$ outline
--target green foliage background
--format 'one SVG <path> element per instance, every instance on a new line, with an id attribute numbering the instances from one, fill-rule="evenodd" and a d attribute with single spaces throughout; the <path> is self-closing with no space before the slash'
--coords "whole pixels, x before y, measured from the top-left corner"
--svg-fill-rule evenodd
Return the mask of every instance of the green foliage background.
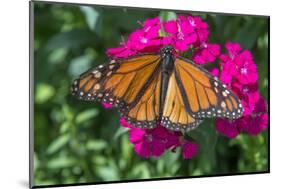
<path id="1" fill-rule="evenodd" d="M 74 78 L 89 68 L 108 61 L 105 52 L 107 48 L 116 47 L 131 32 L 140 26 L 137 22 L 159 15 L 162 19 L 168 19 L 175 16 L 175 12 L 144 10 L 135 9 L 94 7 L 73 5 L 51 4 L 36 2 L 34 6 L 34 133 L 34 173 L 35 185 L 64 184 L 107 181 L 188 176 L 244 173 L 268 171 L 268 130 L 253 138 L 243 133 L 235 139 L 230 140 L 217 133 L 214 127 L 214 120 L 208 119 L 197 129 L 190 133 L 200 145 L 200 151 L 197 157 L 190 160 L 184 160 L 179 149 L 176 153 L 166 152 L 161 158 L 154 158 L 144 159 L 135 154 L 133 147 L 128 140 L 127 130 L 119 125 L 119 115 L 115 109 L 105 109 L 99 104 L 79 101 L 70 95 L 70 85 Z M 253 54 L 259 70 L 259 81 L 261 93 L 267 100 L 268 95 L 268 21 L 266 17 L 242 16 L 233 16 L 205 14 L 199 14 L 207 21 L 210 27 L 210 41 L 222 44 L 229 40 L 239 42 L 243 48 L 249 49 Z"/>

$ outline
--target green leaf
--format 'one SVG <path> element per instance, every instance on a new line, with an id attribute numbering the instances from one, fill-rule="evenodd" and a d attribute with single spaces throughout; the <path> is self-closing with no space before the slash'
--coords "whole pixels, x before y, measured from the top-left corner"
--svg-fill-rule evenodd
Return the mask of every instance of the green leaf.
<path id="1" fill-rule="evenodd" d="M 175 164 L 177 164 L 178 161 L 181 154 L 181 152 L 178 148 L 176 151 L 176 152 L 167 151 L 164 155 L 164 159 L 166 167 L 167 171 L 168 170 Z"/>
<path id="2" fill-rule="evenodd" d="M 163 21 L 176 20 L 177 18 L 177 14 L 175 12 L 165 11 L 161 11 L 159 15 L 160 20 Z"/>
<path id="3" fill-rule="evenodd" d="M 62 168 L 73 167 L 75 165 L 77 165 L 77 161 L 74 158 L 66 156 L 59 156 L 61 157 L 54 158 L 48 161 L 47 166 L 50 169 L 58 169 Z"/>
<path id="4" fill-rule="evenodd" d="M 53 64 L 56 64 L 62 62 L 65 58 L 68 52 L 69 51 L 65 48 L 61 48 L 57 49 L 51 52 L 48 58 L 48 61 Z"/>
<path id="5" fill-rule="evenodd" d="M 40 168 L 40 162 L 38 158 L 36 153 L 34 153 L 33 160 L 33 171 L 35 172 L 36 171 L 39 166 Z"/>
<path id="6" fill-rule="evenodd" d="M 35 98 L 35 102 L 39 104 L 42 104 L 46 102 L 51 98 L 54 96 L 55 92 L 55 91 L 54 87 L 48 84 L 44 83 L 41 83 L 36 86 Z"/>
<path id="7" fill-rule="evenodd" d="M 86 149 L 91 150 L 99 151 L 105 149 L 107 146 L 107 142 L 103 140 L 91 140 L 87 142 L 86 145 Z"/>
<path id="8" fill-rule="evenodd" d="M 178 164 L 174 164 L 170 169 L 170 173 L 171 175 L 175 175 L 178 170 L 180 169 L 181 165 L 177 163 Z"/>
<path id="9" fill-rule="evenodd" d="M 202 175 L 202 173 L 201 169 L 198 168 L 194 170 L 191 174 L 191 176 L 198 176 Z"/>
<path id="10" fill-rule="evenodd" d="M 239 30 L 236 37 L 238 42 L 239 41 L 242 44 L 243 48 L 247 49 L 251 49 L 256 41 L 259 34 L 260 28 L 261 30 L 261 25 L 253 22 L 250 24 L 246 25 Z"/>
<path id="11" fill-rule="evenodd" d="M 54 153 L 60 149 L 69 142 L 70 136 L 67 134 L 65 134 L 58 137 L 58 138 L 51 143 L 47 149 L 47 153 L 49 154 L 53 154 Z"/>
<path id="12" fill-rule="evenodd" d="M 97 168 L 97 173 L 99 177 L 100 177 L 105 181 L 109 181 L 120 180 L 120 178 L 118 174 L 117 170 L 115 166 L 109 165 L 110 166 L 98 167 Z M 111 161 L 113 160 L 109 160 L 109 162 Z"/>
<path id="13" fill-rule="evenodd" d="M 88 121 L 88 120 L 93 118 L 98 115 L 98 110 L 96 109 L 90 109 L 86 110 L 78 114 L 76 118 L 76 123 L 79 124 L 84 123 L 82 122 Z"/>
<path id="14" fill-rule="evenodd" d="M 133 146 L 129 141 L 128 136 L 129 135 L 123 135 L 121 139 L 121 148 L 122 156 L 126 161 L 130 161 L 131 157 L 132 154 L 131 154 Z"/>
<path id="15" fill-rule="evenodd" d="M 60 127 L 60 133 L 64 133 L 65 132 L 69 129 L 71 124 L 68 122 L 63 122 L 63 123 Z"/>
<path id="16" fill-rule="evenodd" d="M 113 137 L 113 140 L 116 141 L 119 137 L 123 135 L 129 131 L 129 128 L 126 128 L 122 126 L 120 126 L 115 133 Z"/>
<path id="17" fill-rule="evenodd" d="M 92 161 L 96 164 L 99 165 L 105 165 L 107 161 L 107 158 L 101 155 L 96 155 L 92 157 Z"/>
<path id="18" fill-rule="evenodd" d="M 96 24 L 99 17 L 99 13 L 93 8 L 88 6 L 80 6 L 81 11 L 82 11 L 86 18 L 87 23 L 90 29 L 93 30 L 95 29 Z"/>
<path id="19" fill-rule="evenodd" d="M 84 55 L 71 59 L 73 60 L 71 61 L 69 66 L 68 71 L 72 76 L 76 76 L 87 70 L 91 67 L 92 64 L 91 64 L 93 61 L 93 57 L 88 54 Z"/>
<path id="20" fill-rule="evenodd" d="M 83 29 L 75 29 L 70 31 L 59 33 L 58 33 L 51 38 L 50 39 L 47 43 L 46 49 L 48 50 L 46 51 L 50 51 L 54 49 L 61 48 L 77 48 L 83 45 L 90 44 L 94 44 L 95 42 L 96 37 L 94 35 L 91 31 Z"/>
<path id="21" fill-rule="evenodd" d="M 148 166 L 148 164 L 144 163 L 140 163 L 135 166 L 134 167 L 132 173 L 135 177 L 142 179 L 150 178 L 150 174 Z"/>
<path id="22" fill-rule="evenodd" d="M 74 116 L 72 111 L 69 105 L 67 104 L 63 104 L 62 107 L 63 112 L 66 120 L 70 122 L 72 121 Z"/>
<path id="23" fill-rule="evenodd" d="M 158 160 L 156 165 L 156 169 L 158 173 L 158 174 L 162 174 L 164 172 L 165 162 L 162 158 Z"/>

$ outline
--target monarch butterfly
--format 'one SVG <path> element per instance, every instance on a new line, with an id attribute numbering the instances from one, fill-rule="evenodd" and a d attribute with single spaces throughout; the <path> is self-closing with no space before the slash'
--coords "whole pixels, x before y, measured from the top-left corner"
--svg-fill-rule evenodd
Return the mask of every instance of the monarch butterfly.
<path id="1" fill-rule="evenodd" d="M 80 99 L 90 101 L 96 100 L 103 103 L 108 103 L 118 108 L 122 116 L 133 126 L 139 128 L 152 128 L 156 127 L 158 123 L 170 130 L 187 132 L 195 128 L 202 122 L 204 118 L 219 117 L 233 119 L 239 118 L 242 114 L 243 108 L 237 96 L 231 91 L 219 80 L 203 68 L 189 60 L 182 57 L 177 57 L 174 55 L 175 49 L 171 46 L 165 46 L 156 54 L 144 54 L 130 57 L 126 59 L 111 60 L 110 62 L 91 69 L 81 75 L 74 82 L 71 88 L 72 94 Z"/>

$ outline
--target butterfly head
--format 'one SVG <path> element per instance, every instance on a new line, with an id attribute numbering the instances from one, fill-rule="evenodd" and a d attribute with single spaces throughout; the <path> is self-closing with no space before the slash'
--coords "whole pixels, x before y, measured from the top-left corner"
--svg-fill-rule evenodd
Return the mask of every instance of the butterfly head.
<path id="1" fill-rule="evenodd" d="M 161 57 L 165 57 L 165 56 L 173 54 L 175 50 L 174 50 L 173 46 L 169 45 L 168 45 L 164 47 L 163 47 L 160 52 L 161 53 Z"/>

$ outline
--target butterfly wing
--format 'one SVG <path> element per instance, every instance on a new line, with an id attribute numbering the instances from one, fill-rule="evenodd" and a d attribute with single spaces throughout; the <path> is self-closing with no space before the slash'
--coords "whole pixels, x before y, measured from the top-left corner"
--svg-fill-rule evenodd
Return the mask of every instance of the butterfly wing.
<path id="1" fill-rule="evenodd" d="M 131 124 L 138 128 L 153 128 L 157 126 L 157 121 L 159 117 L 160 107 L 160 97 L 161 77 L 161 73 L 160 68 L 159 68 L 155 70 L 155 71 L 153 79 L 148 83 L 147 87 L 144 87 L 144 92 L 140 93 L 140 97 L 132 104 L 131 105 L 129 110 L 122 113 L 122 116 Z"/>
<path id="2" fill-rule="evenodd" d="M 220 81 L 215 77 L 201 67 L 197 65 L 189 60 L 181 58 L 176 58 L 175 63 L 175 74 L 178 85 L 186 108 L 192 117 L 199 119 L 209 117 L 220 117 L 225 118 L 234 119 L 238 118 L 242 116 L 243 110 L 242 106 L 238 97 L 231 91 Z"/>
<path id="3" fill-rule="evenodd" d="M 72 86 L 72 94 L 80 99 L 90 101 L 95 100 L 103 103 L 107 103 L 117 107 L 128 122 L 137 127 L 147 127 L 151 128 L 155 126 L 159 111 L 157 104 L 159 104 L 160 82 L 160 56 L 158 55 L 151 54 L 149 55 L 141 55 L 129 58 L 130 59 L 117 60 L 110 63 L 101 65 L 82 74 L 79 79 L 75 80 Z"/>
<path id="4" fill-rule="evenodd" d="M 181 92 L 178 84 L 176 80 L 176 76 L 174 71 L 170 76 L 169 80 L 166 97 L 164 102 L 163 111 L 161 118 L 161 125 L 162 125 L 168 129 L 177 131 L 179 130 L 183 130 L 188 131 L 197 127 L 202 121 L 194 118 L 191 115 L 187 110 L 185 106 Z"/>

